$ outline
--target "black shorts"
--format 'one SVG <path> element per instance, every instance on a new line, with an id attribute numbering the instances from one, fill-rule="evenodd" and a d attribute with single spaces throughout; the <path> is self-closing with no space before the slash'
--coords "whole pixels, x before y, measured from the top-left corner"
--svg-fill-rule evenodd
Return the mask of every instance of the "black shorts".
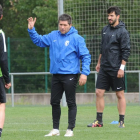
<path id="1" fill-rule="evenodd" d="M 125 77 L 121 78 L 117 78 L 117 75 L 118 71 L 104 71 L 101 67 L 97 78 L 96 87 L 98 89 L 104 89 L 108 91 L 109 91 L 110 87 L 111 87 L 113 91 L 118 91 L 125 90 Z"/>
<path id="2" fill-rule="evenodd" d="M 5 87 L 3 79 L 3 77 L 0 77 L 0 103 L 6 103 L 6 96 Z"/>

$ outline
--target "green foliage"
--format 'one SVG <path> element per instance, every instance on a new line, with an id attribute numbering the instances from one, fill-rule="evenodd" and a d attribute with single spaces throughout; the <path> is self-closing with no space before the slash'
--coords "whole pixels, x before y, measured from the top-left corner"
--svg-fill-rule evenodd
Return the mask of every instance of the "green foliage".
<path id="1" fill-rule="evenodd" d="M 37 18 L 37 21 L 35 27 L 39 34 L 46 34 L 58 28 L 57 23 L 57 1 L 55 0 L 46 0 L 42 1 L 38 0 L 4 0 L 3 4 L 4 16 L 3 20 L 1 21 L 1 25 L 0 25 L 4 31 L 6 35 L 6 36 L 11 37 L 10 42 L 10 66 L 11 64 L 10 72 L 44 72 L 45 70 L 45 65 L 46 65 L 49 71 L 49 50 L 48 49 L 47 55 L 48 63 L 46 64 L 45 63 L 45 50 L 44 48 L 40 48 L 34 45 L 29 37 L 27 30 L 27 19 L 32 16 Z M 44 74 L 43 76 L 37 75 L 39 76 L 20 76 L 16 77 L 14 82 L 15 88 L 15 93 L 19 93 L 40 92 L 45 92 L 45 78 Z M 48 92 L 50 92 L 50 85 L 48 82 Z M 49 83 L 51 78 L 49 75 L 48 77 L 48 81 Z M 17 38 L 14 37 L 19 37 Z"/>
<path id="2" fill-rule="evenodd" d="M 0 2 L 3 7 L 4 15 L 3 20 L 0 21 L 0 26 L 3 30 L 5 32 L 6 36 L 11 38 L 10 45 L 10 61 L 11 65 L 10 72 L 45 72 L 45 65 L 47 66 L 49 72 L 49 48 L 47 54 L 48 63 L 46 65 L 45 63 L 45 48 L 40 48 L 34 45 L 31 41 L 28 34 L 27 29 L 27 19 L 32 16 L 33 17 L 37 17 L 37 20 L 35 26 L 38 33 L 43 35 L 48 33 L 58 28 L 58 15 L 57 0 L 4 0 Z M 79 34 L 85 38 L 87 46 L 90 52 L 92 59 L 91 67 L 91 71 L 95 71 L 95 67 L 98 59 L 100 42 L 101 38 L 101 31 L 103 27 L 107 24 L 107 16 L 106 11 L 108 7 L 114 5 L 119 6 L 121 10 L 121 14 L 120 19 L 124 21 L 129 32 L 130 32 L 131 42 L 131 55 L 127 64 L 127 70 L 140 70 L 140 60 L 139 56 L 140 52 L 140 27 L 139 25 L 140 19 L 138 18 L 140 14 L 140 1 L 128 0 L 123 1 L 121 0 L 116 1 L 110 0 L 73 0 L 64 0 L 64 11 L 72 16 L 73 20 L 73 24 L 79 32 Z M 45 88 L 45 80 L 44 76 L 34 76 L 34 78 L 30 77 L 21 76 L 15 78 L 15 92 L 21 93 L 28 92 L 44 92 Z M 126 78 L 131 82 L 128 82 L 128 91 L 138 91 L 138 81 L 135 75 Z M 91 75 L 88 79 L 87 86 L 87 92 L 94 92 L 95 88 L 95 83 L 94 76 Z M 84 92 L 86 88 L 77 86 L 77 92 Z M 51 76 L 48 79 L 48 90 L 50 91 Z M 131 81 L 136 86 L 132 87 Z M 40 81 L 39 85 L 36 81 Z"/>
<path id="3" fill-rule="evenodd" d="M 38 26 L 36 27 L 41 27 L 41 29 L 43 32 L 44 33 L 48 33 L 52 31 L 53 30 L 57 30 L 58 26 L 57 19 L 57 5 L 56 0 L 50 0 L 52 1 L 48 0 L 50 1 L 44 1 L 43 5 L 39 6 L 37 6 L 33 9 L 33 13 L 38 17 L 38 20 L 36 25 Z"/>
<path id="4" fill-rule="evenodd" d="M 11 64 L 11 70 L 10 72 L 18 73 L 19 72 L 44 72 L 45 70 L 45 65 L 47 66 L 47 67 L 49 71 L 49 62 L 45 64 L 45 52 L 46 50 L 43 48 L 38 47 L 32 43 L 31 39 L 29 38 L 24 38 L 20 39 L 18 38 L 12 38 L 10 43 L 11 47 L 10 53 L 11 57 L 12 58 L 10 62 Z M 22 75 L 24 76 L 15 76 L 14 85 L 15 93 L 34 93 L 45 92 L 45 75 L 30 75 L 26 76 Z M 47 59 L 49 60 L 49 54 L 48 47 L 47 50 Z M 50 84 L 48 84 L 48 92 L 50 92 Z M 48 77 L 48 81 L 49 83 L 51 78 L 49 75 Z"/>
<path id="5" fill-rule="evenodd" d="M 139 89 L 139 84 L 138 80 L 139 82 L 139 77 L 137 73 L 128 73 L 130 74 L 126 74 L 127 86 L 126 87 L 128 92 L 137 92 Z"/>
<path id="6" fill-rule="evenodd" d="M 6 36 L 13 37 L 26 37 L 28 36 L 27 29 L 27 19 L 32 16 L 33 17 L 37 17 L 36 29 L 40 34 L 44 34 L 48 33 L 52 30 L 57 29 L 57 1 L 55 0 L 46 0 L 42 1 L 38 0 L 3 0 L 4 17 L 1 23 L 3 29 L 6 35 Z"/>

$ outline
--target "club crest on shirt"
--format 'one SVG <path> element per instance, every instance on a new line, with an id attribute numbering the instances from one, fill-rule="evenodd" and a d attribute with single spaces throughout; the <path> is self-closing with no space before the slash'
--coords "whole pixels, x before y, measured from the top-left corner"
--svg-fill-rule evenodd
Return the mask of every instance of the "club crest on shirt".
<path id="1" fill-rule="evenodd" d="M 69 41 L 67 41 L 69 40 L 65 41 L 65 46 L 68 46 L 69 45 Z"/>

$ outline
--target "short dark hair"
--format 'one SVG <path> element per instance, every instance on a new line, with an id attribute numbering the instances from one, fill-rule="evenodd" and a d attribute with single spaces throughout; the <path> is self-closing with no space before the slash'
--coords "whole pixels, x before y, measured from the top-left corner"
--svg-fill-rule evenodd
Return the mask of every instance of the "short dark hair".
<path id="1" fill-rule="evenodd" d="M 1 4 L 0 5 L 0 19 L 2 14 L 3 16 L 3 10 Z"/>
<path id="2" fill-rule="evenodd" d="M 120 9 L 116 6 L 112 6 L 108 8 L 107 13 L 109 14 L 113 12 L 115 12 L 116 17 L 117 16 L 120 15 Z"/>
<path id="3" fill-rule="evenodd" d="M 66 14 L 63 14 L 59 16 L 58 22 L 61 21 L 68 21 L 69 26 L 71 23 L 72 25 L 72 17 L 70 15 Z"/>

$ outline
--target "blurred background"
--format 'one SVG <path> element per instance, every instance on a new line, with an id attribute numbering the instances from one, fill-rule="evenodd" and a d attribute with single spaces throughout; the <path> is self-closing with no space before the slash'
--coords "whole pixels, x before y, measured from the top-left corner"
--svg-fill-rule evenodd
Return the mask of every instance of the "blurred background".
<path id="1" fill-rule="evenodd" d="M 73 21 L 73 25 L 78 31 L 80 35 L 84 37 L 88 48 L 92 57 L 91 68 L 92 73 L 88 76 L 88 80 L 86 85 L 82 87 L 77 86 L 77 93 L 95 93 L 95 82 L 96 80 L 95 67 L 97 63 L 101 38 L 101 31 L 104 26 L 108 24 L 106 11 L 109 6 L 117 6 L 121 9 L 121 13 L 120 20 L 124 22 L 128 31 L 129 31 L 131 40 L 131 54 L 128 62 L 126 66 L 126 70 L 128 71 L 125 76 L 126 82 L 126 91 L 124 92 L 130 93 L 128 92 L 139 93 L 140 61 L 140 9 L 140 0 L 75 0 L 0 0 L 0 3 L 3 7 L 3 13 L 4 15 L 3 20 L 0 21 L 0 28 L 2 28 L 5 33 L 8 52 L 9 66 L 10 73 L 42 72 L 49 72 L 49 48 L 40 48 L 33 44 L 28 34 L 27 29 L 27 18 L 32 16 L 37 18 L 37 23 L 36 21 L 35 27 L 38 33 L 42 35 L 58 29 L 58 17 L 60 13 L 60 9 L 64 13 L 71 14 Z M 14 75 L 14 93 L 50 93 L 51 77 L 50 73 L 47 75 Z M 12 93 L 9 89 L 8 93 Z"/>

